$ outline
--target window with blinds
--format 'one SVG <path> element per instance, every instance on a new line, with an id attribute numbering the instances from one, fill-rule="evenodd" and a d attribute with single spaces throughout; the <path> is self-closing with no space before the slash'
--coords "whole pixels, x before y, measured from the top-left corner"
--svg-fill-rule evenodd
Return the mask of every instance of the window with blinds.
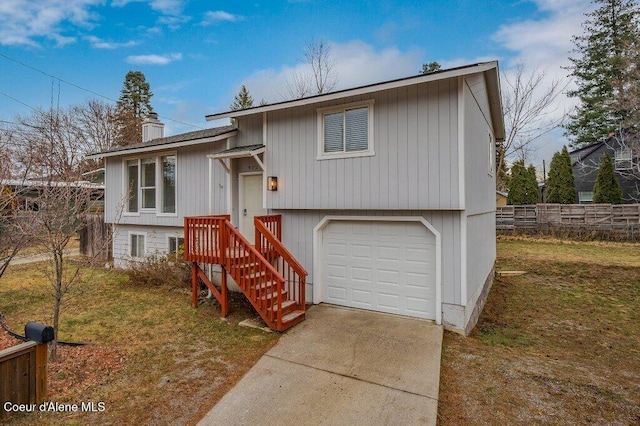
<path id="1" fill-rule="evenodd" d="M 373 155 L 372 139 L 370 133 L 373 101 L 364 103 L 352 104 L 346 106 L 325 108 L 318 111 L 322 132 L 319 143 L 319 158 L 330 158 L 367 155 Z"/>

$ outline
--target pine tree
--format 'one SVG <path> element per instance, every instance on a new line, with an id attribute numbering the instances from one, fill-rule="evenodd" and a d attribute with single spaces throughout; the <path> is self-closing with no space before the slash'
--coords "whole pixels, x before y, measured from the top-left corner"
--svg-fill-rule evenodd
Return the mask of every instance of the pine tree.
<path id="1" fill-rule="evenodd" d="M 441 70 L 442 69 L 440 64 L 439 63 L 434 61 L 434 62 L 427 63 L 423 63 L 421 73 L 424 74 L 430 74 Z"/>
<path id="2" fill-rule="evenodd" d="M 242 85 L 238 94 L 235 96 L 233 104 L 231 104 L 230 109 L 234 111 L 248 108 L 253 107 L 253 99 L 246 87 Z"/>
<path id="3" fill-rule="evenodd" d="M 126 145 L 141 142 L 142 138 L 141 126 L 144 118 L 154 111 L 149 101 L 154 94 L 150 91 L 150 86 L 142 72 L 138 71 L 129 71 L 126 75 L 117 105 L 118 120 L 120 125 L 120 135 L 118 139 L 118 145 Z"/>
<path id="4" fill-rule="evenodd" d="M 624 58 L 631 55 L 630 51 L 639 39 L 637 23 L 638 7 L 633 0 L 593 0 L 600 7 L 587 15 L 587 20 L 583 23 L 584 35 L 574 37 L 575 51 L 579 56 L 569 59 L 573 63 L 570 67 L 577 84 L 577 89 L 568 92 L 569 96 L 578 98 L 580 102 L 576 109 L 569 117 L 569 121 L 566 127 L 568 135 L 572 137 L 572 146 L 578 147 L 590 144 L 602 139 L 615 130 L 625 118 L 626 112 L 616 99 L 624 97 L 625 87 L 629 83 L 625 75 L 627 71 Z"/>
<path id="5" fill-rule="evenodd" d="M 611 158 L 607 152 L 603 157 L 602 157 L 594 187 L 593 203 L 603 203 L 620 204 L 622 201 L 622 189 L 615 175 L 614 169 Z"/>
<path id="6" fill-rule="evenodd" d="M 571 158 L 565 145 L 561 152 L 556 152 L 553 157 L 550 165 L 549 176 L 547 182 L 547 202 L 552 203 L 570 204 L 576 202 L 575 186 L 572 168 Z"/>
<path id="7" fill-rule="evenodd" d="M 509 186 L 509 190 L 507 198 L 507 204 L 512 205 L 525 205 L 538 203 L 539 199 L 539 193 L 535 167 L 531 165 L 527 168 L 523 159 L 514 163 L 511 169 L 511 177 Z"/>

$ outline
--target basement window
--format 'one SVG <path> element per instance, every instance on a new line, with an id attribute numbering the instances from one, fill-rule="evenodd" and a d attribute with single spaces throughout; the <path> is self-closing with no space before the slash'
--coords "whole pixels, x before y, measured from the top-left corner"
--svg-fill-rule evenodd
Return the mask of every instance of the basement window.
<path id="1" fill-rule="evenodd" d="M 146 235 L 142 233 L 130 233 L 130 256 L 133 258 L 145 258 L 145 243 Z"/>

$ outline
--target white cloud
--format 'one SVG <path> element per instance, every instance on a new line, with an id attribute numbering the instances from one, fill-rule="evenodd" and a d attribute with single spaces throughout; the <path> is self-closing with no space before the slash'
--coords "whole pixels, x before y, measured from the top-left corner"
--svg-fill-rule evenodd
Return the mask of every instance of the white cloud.
<path id="1" fill-rule="evenodd" d="M 153 54 L 145 55 L 135 55 L 127 57 L 126 62 L 132 64 L 160 65 L 166 65 L 174 61 L 182 59 L 182 53 L 171 53 L 173 54 L 157 55 Z"/>
<path id="2" fill-rule="evenodd" d="M 502 25 L 493 36 L 494 40 L 513 54 L 501 62 L 502 74 L 510 78 L 513 74 L 515 65 L 522 63 L 526 73 L 545 72 L 546 76 L 540 87 L 540 92 L 549 87 L 553 81 L 559 79 L 564 81 L 573 87 L 569 77 L 570 72 L 567 68 L 570 64 L 569 57 L 574 47 L 572 37 L 583 33 L 582 25 L 586 13 L 594 9 L 594 4 L 583 0 L 532 0 L 543 14 L 542 18 L 524 20 Z M 561 129 L 547 135 L 533 144 L 533 154 L 526 160 L 541 168 L 542 159 L 549 160 L 555 151 L 559 150 L 568 142 Z M 549 111 L 552 118 L 561 118 L 575 106 L 576 100 L 561 94 Z M 507 89 L 503 81 L 502 90 Z"/>
<path id="3" fill-rule="evenodd" d="M 204 18 L 201 25 L 209 25 L 218 22 L 235 22 L 240 21 L 244 19 L 244 17 L 240 15 L 236 15 L 220 10 L 216 11 L 208 11 L 204 14 Z"/>
<path id="4" fill-rule="evenodd" d="M 417 74 L 421 66 L 422 53 L 417 51 L 403 52 L 396 48 L 389 48 L 377 51 L 371 46 L 361 41 L 356 40 L 345 43 L 331 43 L 331 54 L 335 63 L 335 69 L 338 76 L 338 83 L 334 90 L 350 88 Z M 288 86 L 294 75 L 307 72 L 307 64 L 299 63 L 292 66 L 284 66 L 278 70 L 270 68 L 257 71 L 238 84 L 245 84 L 249 90 L 256 103 L 263 99 L 268 102 L 277 102 L 287 98 Z M 236 94 L 230 94 L 230 100 Z"/>
<path id="5" fill-rule="evenodd" d="M 59 45 L 63 45 L 74 42 L 76 38 L 65 34 L 69 26 L 77 27 L 90 28 L 97 17 L 91 10 L 94 6 L 102 4 L 104 0 L 33 0 L 29 1 L 15 0 L 1 0 L 0 5 L 0 45 L 17 45 L 38 46 L 41 39 L 48 39 L 54 41 Z"/>
<path id="6" fill-rule="evenodd" d="M 184 8 L 186 1 L 184 0 L 112 0 L 111 5 L 115 7 L 124 7 L 131 3 L 145 3 L 153 10 L 161 14 L 157 22 L 173 29 L 177 28 L 181 25 L 189 21 L 192 18 L 183 14 Z"/>
<path id="7" fill-rule="evenodd" d="M 105 49 L 110 50 L 114 49 L 130 47 L 134 46 L 138 44 L 136 41 L 131 41 L 119 43 L 115 42 L 106 41 L 95 36 L 88 36 L 84 38 L 91 44 L 91 47 L 98 49 Z"/>

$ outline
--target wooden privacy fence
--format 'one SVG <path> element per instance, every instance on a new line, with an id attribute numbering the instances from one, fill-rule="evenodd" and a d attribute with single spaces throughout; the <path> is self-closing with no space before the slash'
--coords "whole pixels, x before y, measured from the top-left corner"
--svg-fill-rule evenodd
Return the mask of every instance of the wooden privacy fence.
<path id="1" fill-rule="evenodd" d="M 39 404 L 45 400 L 47 392 L 47 360 L 48 350 L 46 343 L 42 344 L 33 341 L 29 341 L 7 349 L 0 351 L 0 404 L 0 420 L 6 419 L 10 414 L 11 410 L 7 411 L 4 406 L 8 403 L 15 404 Z"/>
<path id="2" fill-rule="evenodd" d="M 111 243 L 112 233 L 111 225 L 104 223 L 104 214 L 92 214 L 83 216 L 82 220 L 83 224 L 79 232 L 80 246 L 80 253 L 88 257 L 106 261 L 110 260 L 112 255 L 111 251 L 112 249 Z"/>
<path id="3" fill-rule="evenodd" d="M 524 205 L 497 207 L 496 214 L 496 227 L 498 231 L 544 232 L 553 231 L 589 231 L 601 233 L 610 233 L 620 237 L 636 240 L 640 238 L 640 204 L 623 204 L 619 205 L 607 204 L 539 204 L 535 205 Z"/>

